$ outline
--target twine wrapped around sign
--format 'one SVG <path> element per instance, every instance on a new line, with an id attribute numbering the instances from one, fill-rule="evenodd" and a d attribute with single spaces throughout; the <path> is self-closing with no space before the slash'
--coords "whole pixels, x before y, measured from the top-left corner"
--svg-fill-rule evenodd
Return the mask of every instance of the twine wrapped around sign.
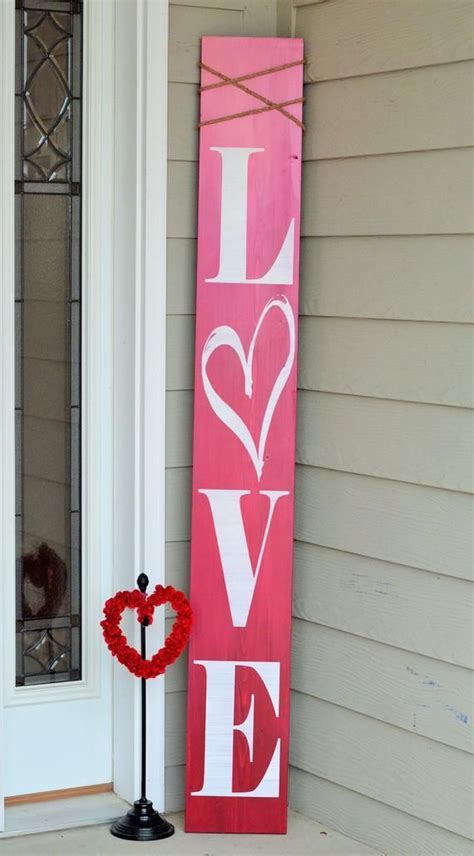
<path id="1" fill-rule="evenodd" d="M 304 64 L 304 59 L 284 64 L 233 78 L 201 62 L 198 67 L 219 78 L 218 82 L 205 85 L 200 88 L 200 93 L 226 86 L 231 85 L 263 103 L 265 106 L 207 120 L 199 123 L 198 127 L 206 126 L 275 110 L 293 122 L 304 131 L 304 125 L 301 120 L 289 112 L 284 108 L 291 105 L 304 102 L 304 97 L 278 102 L 272 101 L 259 93 L 244 85 L 242 81 L 248 80 L 286 70 Z"/>

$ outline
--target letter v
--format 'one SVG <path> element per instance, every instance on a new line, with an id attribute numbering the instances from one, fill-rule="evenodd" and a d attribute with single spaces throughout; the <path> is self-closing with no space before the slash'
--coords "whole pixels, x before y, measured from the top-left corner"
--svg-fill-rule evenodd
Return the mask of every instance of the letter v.
<path id="1" fill-rule="evenodd" d="M 267 496 L 269 500 L 269 511 L 255 571 L 252 567 L 241 509 L 241 498 L 251 492 L 247 490 L 202 489 L 198 491 L 208 498 L 211 510 L 231 614 L 234 627 L 242 627 L 246 626 L 275 508 L 280 497 L 289 495 L 289 491 L 258 491 L 262 495 Z"/>

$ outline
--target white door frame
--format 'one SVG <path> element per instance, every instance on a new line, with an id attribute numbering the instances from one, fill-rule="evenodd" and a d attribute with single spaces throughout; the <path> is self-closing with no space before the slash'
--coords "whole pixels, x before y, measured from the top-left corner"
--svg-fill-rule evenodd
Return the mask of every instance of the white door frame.
<path id="1" fill-rule="evenodd" d="M 83 548 L 89 568 L 109 566 L 113 590 L 133 587 L 136 574 L 145 569 L 153 584 L 164 581 L 164 545 L 166 262 L 167 59 L 168 0 L 89 0 L 85 17 L 85 155 L 90 169 L 84 204 L 85 378 L 89 395 L 84 417 L 86 442 L 84 467 L 91 475 L 84 498 L 89 523 Z M 3 137 L 0 162 L 0 366 L 0 455 L 0 560 L 4 584 L 15 561 L 14 500 L 14 328 L 13 133 Z M 139 766 L 139 683 L 120 667 L 113 667 L 113 780 L 116 793 L 131 801 L 138 796 Z M 160 810 L 164 802 L 164 679 L 160 678 L 149 684 L 149 770 L 148 793 Z M 4 0 L 0 5 L 0 113 L 3 127 L 14 127 L 14 1 Z M 86 674 L 81 686 L 69 686 L 70 695 L 96 692 L 102 666 L 92 647 L 85 655 Z M 103 593 L 89 574 L 88 615 L 97 628 Z M 0 681 L 0 830 L 3 826 L 2 749 L 3 681 Z M 164 635 L 164 615 L 159 614 L 149 632 L 150 646 L 161 646 Z M 112 422 L 113 430 L 95 433 L 97 414 Z M 4 616 L 4 597 L 11 599 L 10 587 L 0 587 L 0 615 Z M 111 497 L 100 488 L 113 481 Z"/>
<path id="2" fill-rule="evenodd" d="M 115 377 L 125 377 L 134 371 L 134 409 L 127 399 L 128 383 L 115 389 L 114 424 L 119 427 L 114 443 L 115 449 L 135 456 L 134 479 L 122 468 L 122 481 L 115 483 L 114 569 L 114 589 L 131 588 L 138 573 L 144 570 L 150 578 L 151 587 L 165 580 L 165 418 L 167 135 L 168 39 L 168 0 L 121 0 L 116 5 L 116 90 L 115 165 L 116 184 L 124 193 L 123 203 L 115 206 Z M 139 781 L 139 684 L 119 665 L 114 670 L 114 778 L 115 793 L 130 801 L 137 798 Z M 164 677 L 148 682 L 149 752 L 147 793 L 160 811 L 164 808 Z M 164 636 L 164 611 L 160 611 L 147 634 L 149 651 L 162 647 Z M 128 407 L 131 425 L 124 425 L 124 415 Z M 134 682 L 135 694 L 130 693 L 130 682 Z"/>

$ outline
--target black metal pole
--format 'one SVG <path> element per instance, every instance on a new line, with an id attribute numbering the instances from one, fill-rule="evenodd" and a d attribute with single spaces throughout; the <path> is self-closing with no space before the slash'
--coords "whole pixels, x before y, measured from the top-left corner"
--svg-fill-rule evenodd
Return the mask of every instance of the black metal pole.
<path id="1" fill-rule="evenodd" d="M 147 698 L 146 679 L 141 677 L 141 799 L 146 801 L 146 786 L 147 764 Z M 146 660 L 146 627 L 149 621 L 146 618 L 141 624 L 141 657 Z"/>
<path id="2" fill-rule="evenodd" d="M 128 840 L 143 841 L 157 840 L 162 838 L 166 838 L 174 834 L 174 826 L 159 814 L 153 807 L 153 803 L 146 798 L 147 752 L 147 682 L 145 678 L 141 678 L 141 797 L 134 804 L 132 809 L 123 817 L 115 822 L 110 829 L 111 833 L 116 837 Z M 148 625 L 148 620 L 146 617 L 141 624 L 140 630 L 141 652 L 142 659 L 146 660 L 146 629 Z M 141 573 L 136 582 L 141 592 L 145 595 L 149 582 L 148 575 Z"/>

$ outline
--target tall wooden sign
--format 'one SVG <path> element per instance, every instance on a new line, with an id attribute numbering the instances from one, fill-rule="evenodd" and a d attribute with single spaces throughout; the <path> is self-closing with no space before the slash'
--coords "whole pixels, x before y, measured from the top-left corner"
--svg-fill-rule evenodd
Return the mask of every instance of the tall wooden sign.
<path id="1" fill-rule="evenodd" d="M 302 118 L 303 43 L 300 39 L 211 37 L 202 39 L 194 438 L 194 464 L 192 509 L 191 590 L 194 626 L 190 644 L 187 742 L 186 831 L 285 833 L 286 829 L 289 725 L 290 647 L 299 250 Z"/>

